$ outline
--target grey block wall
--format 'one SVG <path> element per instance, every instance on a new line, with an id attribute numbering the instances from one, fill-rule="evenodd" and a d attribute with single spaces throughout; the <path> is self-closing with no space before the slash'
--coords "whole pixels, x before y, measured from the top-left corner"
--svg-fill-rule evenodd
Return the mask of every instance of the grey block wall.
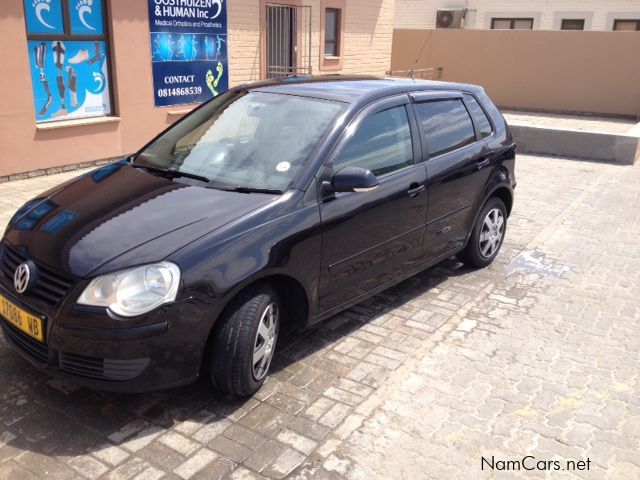
<path id="1" fill-rule="evenodd" d="M 518 145 L 518 151 L 524 153 L 544 154 L 610 162 L 628 165 L 640 160 L 640 136 L 572 130 L 562 130 L 531 126 L 515 125 L 510 125 L 511 130 Z"/>

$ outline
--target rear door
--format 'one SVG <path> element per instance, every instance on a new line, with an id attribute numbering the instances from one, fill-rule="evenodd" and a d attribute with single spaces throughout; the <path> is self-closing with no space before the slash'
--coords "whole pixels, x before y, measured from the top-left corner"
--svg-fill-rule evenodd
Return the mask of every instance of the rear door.
<path id="1" fill-rule="evenodd" d="M 330 178 L 334 173 L 347 166 L 356 166 L 371 170 L 379 178 L 380 186 L 375 190 L 362 193 L 340 193 L 323 201 L 320 206 L 322 222 L 322 270 L 319 288 L 320 314 L 356 298 L 400 275 L 408 273 L 420 263 L 427 205 L 426 188 L 426 165 L 418 162 L 421 158 L 420 142 L 417 138 L 417 126 L 409 108 L 409 98 L 405 95 L 379 101 L 368 108 L 352 123 L 348 126 L 335 154 L 326 167 L 326 178 Z"/>
<path id="2" fill-rule="evenodd" d="M 424 254 L 427 259 L 440 258 L 464 246 L 476 214 L 477 206 L 488 176 L 488 149 L 480 136 L 476 134 L 472 120 L 463 100 L 463 94 L 459 92 L 429 92 L 412 95 L 413 106 L 416 113 L 427 167 L 429 203 L 424 241 Z"/>

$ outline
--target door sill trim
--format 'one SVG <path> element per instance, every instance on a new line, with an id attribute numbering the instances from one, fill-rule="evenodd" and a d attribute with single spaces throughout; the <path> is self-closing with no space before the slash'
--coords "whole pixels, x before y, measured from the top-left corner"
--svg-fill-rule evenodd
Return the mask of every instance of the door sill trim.
<path id="1" fill-rule="evenodd" d="M 405 275 L 399 275 L 376 287 L 356 297 L 313 317 L 308 321 L 308 325 L 312 325 L 335 315 L 345 310 L 382 291 L 415 275 L 420 272 L 429 268 L 456 254 L 464 249 L 464 245 L 441 255 L 433 260 L 423 263 L 412 269 Z"/>

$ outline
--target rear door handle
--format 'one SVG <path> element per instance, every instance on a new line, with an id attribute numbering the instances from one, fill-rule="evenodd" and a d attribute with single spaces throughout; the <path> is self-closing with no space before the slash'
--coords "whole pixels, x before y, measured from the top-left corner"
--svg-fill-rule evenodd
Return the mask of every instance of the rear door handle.
<path id="1" fill-rule="evenodd" d="M 421 193 L 426 190 L 426 186 L 423 184 L 420 185 L 415 183 L 411 184 L 409 189 L 407 193 L 410 197 L 414 198 L 418 196 Z"/>
<path id="2" fill-rule="evenodd" d="M 478 170 L 482 169 L 485 167 L 489 164 L 490 160 L 488 157 L 482 157 L 476 163 Z"/>

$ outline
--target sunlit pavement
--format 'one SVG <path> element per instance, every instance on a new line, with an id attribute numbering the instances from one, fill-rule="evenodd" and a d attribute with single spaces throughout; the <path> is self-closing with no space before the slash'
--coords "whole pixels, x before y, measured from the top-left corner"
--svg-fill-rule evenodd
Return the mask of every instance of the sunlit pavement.
<path id="1" fill-rule="evenodd" d="M 589 478 L 636 479 L 640 477 L 640 201 L 640 168 L 521 155 L 517 164 L 518 189 L 505 244 L 496 262 L 488 269 L 472 272 L 451 259 L 306 332 L 291 332 L 281 339 L 270 379 L 252 399 L 236 400 L 221 397 L 203 381 L 191 387 L 144 395 L 118 395 L 91 391 L 54 379 L 32 367 L 0 339 L 0 479 L 63 479 L 278 478 L 485 478 Z M 0 222 L 3 226 L 23 201 L 81 172 L 77 172 L 0 184 Z"/>

